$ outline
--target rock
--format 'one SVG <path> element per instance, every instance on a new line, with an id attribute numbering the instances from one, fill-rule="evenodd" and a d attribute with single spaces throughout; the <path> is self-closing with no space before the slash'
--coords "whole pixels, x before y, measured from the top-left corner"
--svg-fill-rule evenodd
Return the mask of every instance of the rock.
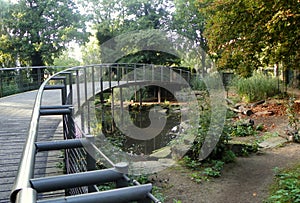
<path id="1" fill-rule="evenodd" d="M 259 147 L 267 149 L 269 148 L 273 148 L 281 145 L 287 142 L 287 139 L 280 137 L 272 137 L 258 144 Z"/>
<path id="2" fill-rule="evenodd" d="M 171 150 L 172 154 L 171 155 L 173 159 L 178 160 L 182 158 L 189 150 L 191 146 L 189 145 L 179 144 L 181 145 L 178 145 L 172 146 Z"/>
<path id="3" fill-rule="evenodd" d="M 164 147 L 153 152 L 150 156 L 150 157 L 161 158 L 165 158 L 170 156 L 171 154 L 171 148 L 169 146 L 165 146 L 167 147 Z"/>
<path id="4" fill-rule="evenodd" d="M 157 161 L 145 161 L 133 162 L 131 165 L 130 169 L 130 173 L 134 174 L 135 175 L 148 174 L 152 174 L 163 170 L 167 168 L 172 166 L 172 165 L 176 164 L 176 161 L 171 159 L 160 159 Z"/>

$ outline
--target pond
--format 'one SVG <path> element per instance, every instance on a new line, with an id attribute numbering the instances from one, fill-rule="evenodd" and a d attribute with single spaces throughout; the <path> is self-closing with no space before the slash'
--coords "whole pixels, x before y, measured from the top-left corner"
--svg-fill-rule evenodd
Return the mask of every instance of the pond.
<path id="1" fill-rule="evenodd" d="M 151 105 L 144 105 L 140 107 L 137 105 L 128 105 L 125 109 L 128 111 L 123 111 L 119 108 L 111 108 L 111 106 L 105 105 L 101 105 L 96 107 L 96 112 L 95 112 L 97 120 L 98 131 L 100 130 L 110 143 L 114 146 L 119 148 L 123 151 L 131 154 L 140 155 L 148 155 L 152 153 L 156 150 L 165 147 L 172 140 L 176 138 L 176 134 L 177 126 L 180 124 L 181 120 L 180 106 L 177 105 L 153 104 Z M 124 132 L 120 126 L 120 120 L 125 123 L 131 122 L 136 127 L 140 129 L 145 129 L 150 126 L 151 122 L 149 117 L 150 111 L 158 107 L 158 114 L 165 119 L 166 123 L 162 129 L 155 129 L 160 132 L 151 139 L 142 140 L 133 138 L 130 134 L 130 131 Z M 123 116 L 124 112 L 129 112 L 129 116 Z"/>

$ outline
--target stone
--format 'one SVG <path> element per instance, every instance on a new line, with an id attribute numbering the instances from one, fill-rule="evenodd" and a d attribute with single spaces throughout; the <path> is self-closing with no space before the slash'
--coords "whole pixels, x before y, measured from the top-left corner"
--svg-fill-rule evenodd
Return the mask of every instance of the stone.
<path id="1" fill-rule="evenodd" d="M 264 148 L 266 149 L 271 148 L 277 147 L 287 142 L 287 139 L 280 137 L 272 137 L 268 139 L 267 139 L 264 141 L 258 144 L 259 147 Z"/>
<path id="2" fill-rule="evenodd" d="M 171 154 L 171 148 L 169 146 L 165 146 L 167 147 L 164 147 L 153 152 L 150 156 L 150 157 L 161 158 L 165 158 L 170 156 Z"/>
<path id="3" fill-rule="evenodd" d="M 171 155 L 173 159 L 178 160 L 182 158 L 189 150 L 191 146 L 189 145 L 179 144 L 181 145 L 176 145 L 172 146 L 171 150 L 172 154 Z"/>

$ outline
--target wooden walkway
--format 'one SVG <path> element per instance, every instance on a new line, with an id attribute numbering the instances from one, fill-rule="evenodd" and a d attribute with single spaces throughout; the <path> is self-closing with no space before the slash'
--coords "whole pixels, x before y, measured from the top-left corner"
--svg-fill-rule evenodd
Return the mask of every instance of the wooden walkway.
<path id="1" fill-rule="evenodd" d="M 32 91 L 1 98 L 0 99 L 0 146 L 1 144 L 0 153 L 0 202 L 5 203 L 9 202 L 9 198 L 10 192 L 13 186 L 14 180 L 18 170 L 18 165 L 26 139 L 32 111 L 37 91 Z M 37 154 L 35 169 L 35 177 L 39 177 L 59 174 L 63 170 L 58 167 L 58 163 L 62 160 L 60 152 L 55 151 L 53 152 L 42 152 Z M 55 137 L 56 140 L 62 138 L 61 116 L 48 116 L 46 117 L 41 117 L 40 121 L 38 141 L 51 140 Z M 53 91 L 46 91 L 44 97 L 49 99 L 42 102 L 46 105 L 57 104 L 56 97 L 61 93 Z"/>

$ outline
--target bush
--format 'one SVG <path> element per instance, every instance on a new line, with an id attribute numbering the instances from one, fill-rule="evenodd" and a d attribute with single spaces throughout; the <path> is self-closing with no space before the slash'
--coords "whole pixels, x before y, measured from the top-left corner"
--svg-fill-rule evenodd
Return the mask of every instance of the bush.
<path id="1" fill-rule="evenodd" d="M 12 83 L 11 83 L 7 85 L 3 85 L 2 90 L 2 94 L 1 92 L 0 96 L 6 96 L 18 93 L 19 91 L 19 90 L 16 84 Z"/>
<path id="2" fill-rule="evenodd" d="M 233 80 L 232 85 L 235 89 L 237 93 L 241 97 L 247 102 L 251 102 L 260 100 L 268 98 L 276 95 L 279 94 L 278 84 L 278 80 L 275 78 L 268 77 L 264 75 L 260 74 L 256 74 L 251 77 L 247 78 L 236 78 Z"/>

